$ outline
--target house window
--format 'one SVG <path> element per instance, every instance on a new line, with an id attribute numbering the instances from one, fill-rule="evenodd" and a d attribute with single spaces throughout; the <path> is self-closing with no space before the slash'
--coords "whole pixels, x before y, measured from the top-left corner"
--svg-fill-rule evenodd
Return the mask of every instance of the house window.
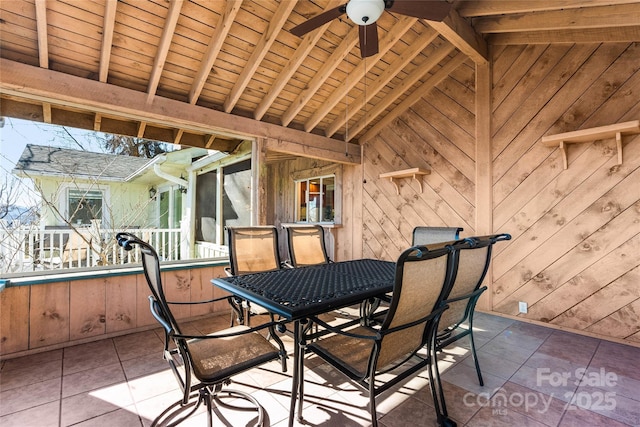
<path id="1" fill-rule="evenodd" d="M 90 225 L 92 220 L 103 220 L 103 192 L 98 190 L 68 189 L 68 217 L 70 222 L 75 225 Z"/>
<path id="2" fill-rule="evenodd" d="M 335 209 L 335 199 L 336 179 L 335 175 L 324 176 L 305 179 L 295 181 L 296 195 L 296 212 L 295 214 L 296 222 L 313 223 L 334 223 L 336 214 Z"/>

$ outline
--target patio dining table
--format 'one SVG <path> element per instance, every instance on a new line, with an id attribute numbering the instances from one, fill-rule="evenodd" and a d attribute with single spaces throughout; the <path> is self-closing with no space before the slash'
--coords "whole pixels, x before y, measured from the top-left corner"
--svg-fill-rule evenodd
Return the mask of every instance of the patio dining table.
<path id="1" fill-rule="evenodd" d="M 303 267 L 212 279 L 212 283 L 236 296 L 261 306 L 286 320 L 293 322 L 294 360 L 293 380 L 289 421 L 289 426 L 293 425 L 297 397 L 305 385 L 300 381 L 301 373 L 304 368 L 304 348 L 306 341 L 305 331 L 308 317 L 316 316 L 359 303 L 385 294 L 393 290 L 396 264 L 392 262 L 370 259 L 361 259 Z M 302 401 L 298 401 L 298 420 L 302 421 Z"/>

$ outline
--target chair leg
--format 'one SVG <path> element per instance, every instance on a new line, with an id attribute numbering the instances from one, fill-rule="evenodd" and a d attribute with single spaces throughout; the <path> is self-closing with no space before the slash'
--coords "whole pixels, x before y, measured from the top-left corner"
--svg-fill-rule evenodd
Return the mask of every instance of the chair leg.
<path id="1" fill-rule="evenodd" d="M 375 398 L 375 377 L 373 374 L 369 381 L 369 407 L 372 425 L 372 427 L 378 427 L 377 416 L 377 412 Z"/>
<path id="2" fill-rule="evenodd" d="M 472 351 L 472 355 L 474 362 L 478 378 L 479 384 L 480 386 L 484 386 L 484 384 L 481 372 L 477 355 L 475 345 L 472 327 L 472 323 L 470 321 L 470 333 L 469 333 L 471 349 Z"/>
<path id="3" fill-rule="evenodd" d="M 445 427 L 457 427 L 456 423 L 448 417 L 444 395 L 444 394 L 437 364 L 436 331 L 434 327 L 434 331 L 428 347 L 430 362 L 428 368 L 429 380 L 436 413 L 438 426 Z"/>

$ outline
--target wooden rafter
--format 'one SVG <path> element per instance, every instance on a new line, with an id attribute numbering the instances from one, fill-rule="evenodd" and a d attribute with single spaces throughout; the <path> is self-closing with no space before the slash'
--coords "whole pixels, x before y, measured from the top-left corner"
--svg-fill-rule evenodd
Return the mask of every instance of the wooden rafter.
<path id="1" fill-rule="evenodd" d="M 454 51 L 454 47 L 450 43 L 446 43 L 434 52 L 418 67 L 414 71 L 404 78 L 400 86 L 395 88 L 380 102 L 354 125 L 350 129 L 350 134 L 356 135 L 361 131 L 376 117 L 380 115 L 405 93 L 407 92 L 408 88 L 418 83 L 420 79 L 424 78 L 436 65 Z M 462 58 L 465 55 L 457 55 Z"/>
<path id="2" fill-rule="evenodd" d="M 115 22 L 117 4 L 117 0 L 107 0 L 105 6 L 105 12 L 102 39 L 102 45 L 100 53 L 99 81 L 106 82 L 108 77 L 109 66 L 113 41 Z"/>
<path id="3" fill-rule="evenodd" d="M 321 120 L 338 104 L 351 89 L 357 85 L 359 76 L 363 76 L 373 68 L 377 61 L 379 61 L 402 37 L 413 25 L 418 19 L 406 16 L 402 16 L 394 26 L 379 43 L 379 52 L 376 54 L 359 63 L 352 71 L 354 78 L 348 79 L 345 83 L 334 90 L 331 94 L 305 123 L 305 130 L 309 132 L 316 127 Z"/>
<path id="4" fill-rule="evenodd" d="M 220 18 L 208 44 L 207 50 L 201 63 L 196 76 L 193 82 L 188 96 L 190 104 L 196 104 L 201 92 L 221 49 L 224 42 L 229 32 L 242 3 L 242 0 L 235 1 L 227 1 L 225 10 Z"/>
<path id="5" fill-rule="evenodd" d="M 225 112 L 230 112 L 236 104 L 242 93 L 252 78 L 256 70 L 269 50 L 286 21 L 289 15 L 297 3 L 293 1 L 285 1 L 281 2 L 274 16 L 270 21 L 267 29 L 255 47 L 248 61 L 246 66 L 241 73 L 225 102 L 223 108 Z"/>
<path id="6" fill-rule="evenodd" d="M 46 4 L 46 0 L 35 0 L 36 21 L 38 46 L 39 64 L 41 68 L 49 68 L 48 38 Z"/>
<path id="7" fill-rule="evenodd" d="M 616 4 L 628 4 L 637 3 L 637 0 L 591 0 L 587 2 L 583 0 L 565 0 L 543 1 L 502 0 L 496 1 L 486 1 L 470 0 L 461 2 L 457 10 L 461 17 L 473 17 L 519 13 L 527 13 L 554 10 L 566 10 L 586 7 L 605 6 Z"/>
<path id="8" fill-rule="evenodd" d="M 428 21 L 429 25 L 437 31 L 446 39 L 462 52 L 469 56 L 475 63 L 488 64 L 488 49 L 485 40 L 470 26 L 468 22 L 459 16 L 455 11 L 451 11 L 447 17 L 441 22 Z"/>
<path id="9" fill-rule="evenodd" d="M 209 149 L 213 144 L 213 143 L 215 140 L 216 136 L 214 135 L 209 135 L 206 139 L 205 144 L 205 148 Z"/>
<path id="10" fill-rule="evenodd" d="M 154 98 L 157 88 L 165 63 L 177 23 L 184 0 L 173 0 L 170 4 L 166 21 L 154 61 L 151 74 L 148 85 L 147 91 L 148 97 L 147 102 L 150 103 Z"/>
<path id="11" fill-rule="evenodd" d="M 488 43 L 492 45 L 542 44 L 562 43 L 569 44 L 579 43 L 626 42 L 634 42 L 640 40 L 640 25 L 635 27 L 603 28 L 596 28 L 569 30 L 536 31 L 530 32 L 509 33 L 493 34 L 488 37 Z"/>
<path id="12" fill-rule="evenodd" d="M 144 136 L 145 131 L 146 127 L 146 122 L 142 121 L 138 123 L 137 137 L 139 138 L 143 138 Z"/>
<path id="13" fill-rule="evenodd" d="M 46 102 L 42 104 L 42 109 L 43 119 L 44 123 L 52 124 L 52 111 L 51 104 L 47 102 Z"/>
<path id="14" fill-rule="evenodd" d="M 367 90 L 352 102 L 349 105 L 348 111 L 342 111 L 337 114 L 337 118 L 325 131 L 325 136 L 331 136 L 335 134 L 341 126 L 361 109 L 401 71 L 406 66 L 430 44 L 434 39 L 438 37 L 438 33 L 430 29 L 404 51 L 397 59 L 394 63 L 392 67 L 388 67 L 375 81 L 370 84 Z"/>
<path id="15" fill-rule="evenodd" d="M 277 97 L 293 75 L 314 47 L 323 34 L 332 22 L 328 22 L 319 28 L 305 35 L 295 53 L 291 58 L 269 90 L 267 94 L 262 100 L 254 112 L 254 118 L 258 120 L 262 118 L 269 107 Z M 337 6 L 335 2 L 331 2 L 324 8 L 323 13 Z"/>
<path id="16" fill-rule="evenodd" d="M 349 32 L 336 49 L 335 49 L 330 57 L 317 72 L 312 80 L 306 85 L 304 90 L 299 94 L 282 116 L 281 122 L 284 126 L 288 125 L 313 96 L 316 92 L 329 77 L 334 70 L 339 66 L 341 62 L 349 53 L 351 49 L 355 46 L 358 41 L 358 30 L 355 26 Z"/>
<path id="17" fill-rule="evenodd" d="M 496 33 L 578 29 L 612 27 L 637 26 L 640 21 L 640 8 L 637 3 L 635 4 L 604 6 L 577 9 L 573 10 L 568 14 L 563 11 L 548 11 L 531 14 L 524 13 L 511 15 L 478 18 L 474 23 L 474 28 L 480 33 Z"/>
<path id="18" fill-rule="evenodd" d="M 420 87 L 413 92 L 394 109 L 393 113 L 388 114 L 368 131 L 361 139 L 365 141 L 379 133 L 381 129 L 389 124 L 396 118 L 407 110 L 432 89 L 449 75 L 453 70 L 466 61 L 467 57 L 463 53 L 459 53 L 439 70 L 435 73 Z"/>

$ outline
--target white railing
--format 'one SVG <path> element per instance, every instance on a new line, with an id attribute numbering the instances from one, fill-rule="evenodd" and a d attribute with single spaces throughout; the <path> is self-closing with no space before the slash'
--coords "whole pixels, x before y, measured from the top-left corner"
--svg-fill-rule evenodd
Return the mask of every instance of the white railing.
<path id="1" fill-rule="evenodd" d="M 186 258 L 181 255 L 182 234 L 180 229 L 135 228 L 126 230 L 118 229 L 53 227 L 41 230 L 30 227 L 0 230 L 0 273 L 9 273 L 48 270 L 54 270 L 105 265 L 119 265 L 140 262 L 139 250 L 127 251 L 117 245 L 115 237 L 118 232 L 126 231 L 151 244 L 156 250 L 162 261 L 172 261 Z M 209 257 L 228 256 L 227 248 L 204 245 L 205 249 L 199 252 Z"/>

